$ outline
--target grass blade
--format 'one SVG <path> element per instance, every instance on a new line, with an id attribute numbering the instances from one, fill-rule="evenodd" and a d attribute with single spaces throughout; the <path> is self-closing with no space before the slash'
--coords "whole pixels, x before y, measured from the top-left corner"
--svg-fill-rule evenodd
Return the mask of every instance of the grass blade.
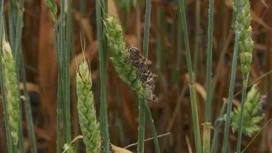
<path id="1" fill-rule="evenodd" d="M 180 15 L 182 23 L 182 29 L 184 38 L 186 53 L 186 60 L 187 66 L 189 73 L 189 85 L 191 102 L 191 106 L 193 119 L 194 133 L 196 148 L 196 153 L 201 153 L 201 144 L 199 124 L 197 107 L 196 96 L 196 92 L 194 82 L 192 66 L 189 43 L 187 28 L 186 18 L 185 11 L 184 1 L 179 0 L 179 10 L 181 15 Z"/>
<path id="2" fill-rule="evenodd" d="M 151 112 L 147 104 L 145 102 L 145 112 L 147 116 L 147 118 L 150 124 L 151 128 L 152 135 L 154 139 L 155 152 L 158 153 L 160 153 L 160 147 L 157 134 L 155 124 L 154 126 L 154 121 L 153 121 Z"/>
<path id="3" fill-rule="evenodd" d="M 223 105 L 221 109 L 220 115 L 216 120 L 214 124 L 214 132 L 212 140 L 212 144 L 211 153 L 217 153 L 218 147 L 218 137 L 220 130 L 220 125 L 221 127 L 223 120 L 224 122 L 223 118 L 223 114 L 224 115 L 227 103 L 224 99 Z"/>
<path id="4" fill-rule="evenodd" d="M 106 62 L 106 57 L 105 42 L 102 41 L 106 39 L 103 39 L 103 28 L 101 10 L 100 4 L 100 0 L 96 0 L 96 12 L 97 32 L 98 43 L 99 56 L 100 76 L 100 89 L 101 87 L 100 96 L 100 119 L 99 117 L 100 125 L 100 130 L 102 138 L 102 147 L 106 153 L 109 153 L 110 151 L 110 143 L 108 129 L 107 100 L 107 93 L 106 88 L 107 90 L 106 83 L 107 76 L 106 69 L 107 71 Z"/>
<path id="5" fill-rule="evenodd" d="M 23 97 L 25 111 L 27 123 L 28 131 L 28 135 L 30 139 L 30 149 L 31 153 L 36 153 L 37 151 L 36 139 L 35 135 L 35 131 L 33 123 L 32 112 L 31 106 L 29 98 L 29 94 L 26 85 L 27 80 L 26 79 L 25 68 L 23 59 L 22 52 L 20 52 L 21 66 L 21 76 L 23 84 L 23 88 L 24 98 Z"/>
<path id="6" fill-rule="evenodd" d="M 195 5 L 195 23 L 196 29 L 195 33 L 194 46 L 194 71 L 197 76 L 198 60 L 198 56 L 200 39 L 200 0 L 196 0 Z"/>
<path id="7" fill-rule="evenodd" d="M 139 130 L 138 137 L 138 145 L 137 147 L 138 153 L 144 153 L 144 145 L 145 127 L 145 109 L 146 99 L 140 98 L 139 105 L 139 121 L 138 132 Z M 151 6 L 151 0 L 146 0 L 145 20 L 144 34 L 143 45 L 143 55 L 146 57 L 148 57 L 149 38 L 150 30 L 149 32 L 150 24 Z"/>
<path id="8" fill-rule="evenodd" d="M 230 124 L 230 120 L 231 114 L 232 104 L 234 89 L 236 74 L 237 61 L 238 57 L 239 41 L 240 37 L 240 33 L 238 30 L 235 35 L 235 44 L 234 49 L 232 62 L 231 75 L 228 97 L 227 111 L 227 115 L 225 125 L 224 131 L 223 144 L 222 153 L 226 153 L 227 152 L 228 138 L 229 128 Z"/>
<path id="9" fill-rule="evenodd" d="M 207 74 L 206 79 L 207 85 L 206 90 L 207 88 L 207 93 L 205 115 L 205 120 L 206 122 L 210 122 L 211 120 L 211 115 L 212 97 L 212 91 L 213 93 L 212 86 L 212 58 L 213 34 L 213 26 L 214 4 L 214 0 L 209 0 L 209 5 L 208 22 L 208 26 L 207 51 Z"/>
<path id="10" fill-rule="evenodd" d="M 204 123 L 203 124 L 204 127 L 203 132 L 204 130 L 203 135 L 203 153 L 210 153 L 210 143 L 211 131 L 212 127 L 211 123 L 207 122 L 206 122 Z"/>

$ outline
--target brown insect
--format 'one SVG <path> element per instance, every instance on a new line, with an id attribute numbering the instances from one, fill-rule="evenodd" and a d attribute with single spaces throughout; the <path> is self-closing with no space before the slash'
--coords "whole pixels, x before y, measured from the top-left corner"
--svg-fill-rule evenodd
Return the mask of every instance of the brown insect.
<path id="1" fill-rule="evenodd" d="M 129 60 L 132 64 L 138 71 L 141 81 L 143 81 L 143 85 L 146 87 L 147 91 L 147 97 L 148 101 L 156 102 L 159 99 L 155 96 L 154 92 L 155 88 L 155 78 L 159 77 L 154 73 L 151 70 L 151 66 L 152 62 L 143 56 L 141 54 L 139 49 L 135 47 L 131 46 L 128 49 L 128 54 Z"/>
<path id="2" fill-rule="evenodd" d="M 147 88 L 147 100 L 151 102 L 157 102 L 158 100 L 158 99 L 154 93 L 152 93 L 154 92 L 150 90 L 152 89 Z"/>
<path id="3" fill-rule="evenodd" d="M 129 59 L 131 62 L 133 66 L 137 68 L 140 74 L 141 78 L 141 80 L 146 81 L 148 80 L 146 79 L 150 77 L 155 78 L 158 76 L 157 75 L 151 72 L 150 69 L 152 62 L 140 54 L 140 50 L 137 48 L 132 46 L 130 47 L 129 48 Z"/>
<path id="4" fill-rule="evenodd" d="M 130 48 L 129 46 L 129 58 L 133 65 L 133 66 L 138 67 L 143 67 L 141 66 L 148 67 L 152 64 L 152 62 L 143 56 L 141 54 L 139 49 L 135 47 L 131 46 Z"/>

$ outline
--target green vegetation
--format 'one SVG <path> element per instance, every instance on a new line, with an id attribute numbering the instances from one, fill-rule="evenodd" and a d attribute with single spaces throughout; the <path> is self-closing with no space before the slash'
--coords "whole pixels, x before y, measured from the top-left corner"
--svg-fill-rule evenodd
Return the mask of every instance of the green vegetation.
<path id="1" fill-rule="evenodd" d="M 0 129 L 0 150 L 4 152 L 36 153 L 40 151 L 48 153 L 72 153 L 77 152 L 98 153 L 126 152 L 149 153 L 188 152 L 199 153 L 270 152 L 269 130 L 265 130 L 270 122 L 271 112 L 267 111 L 265 93 L 270 101 L 271 83 L 271 53 L 265 48 L 271 48 L 271 28 L 264 17 L 271 18 L 271 14 L 262 14 L 255 10 L 263 5 L 247 0 L 233 0 L 233 4 L 223 1 L 219 4 L 213 0 L 205 1 L 196 0 L 190 1 L 121 0 L 118 4 L 118 0 L 74 1 L 70 0 L 30 2 L 22 0 L 11 0 L 0 2 L 0 84 L 1 90 L 0 119 L 5 124 Z M 267 13 L 271 8 L 263 1 L 265 8 Z M 256 145 L 261 146 L 256 151 Z"/>

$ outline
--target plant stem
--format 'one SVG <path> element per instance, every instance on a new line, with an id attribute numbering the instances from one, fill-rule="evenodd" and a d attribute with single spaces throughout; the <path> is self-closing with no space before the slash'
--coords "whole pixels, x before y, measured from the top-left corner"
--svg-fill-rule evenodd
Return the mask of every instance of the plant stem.
<path id="1" fill-rule="evenodd" d="M 108 0 L 104 0 L 104 1 L 103 5 L 104 3 L 103 8 L 105 14 L 103 15 L 109 14 L 108 13 Z M 106 16 L 104 16 L 104 17 L 105 17 Z"/>
<path id="2" fill-rule="evenodd" d="M 160 153 L 160 148 L 158 139 L 155 124 L 154 126 L 154 122 L 152 118 L 152 114 L 146 102 L 145 104 L 145 113 L 147 114 L 147 118 L 150 124 L 151 128 L 152 135 L 154 139 L 155 152 L 158 153 Z"/>
<path id="3" fill-rule="evenodd" d="M 61 99 L 62 95 L 59 91 L 58 93 L 57 94 L 58 97 L 57 108 L 56 112 L 57 110 L 57 143 L 56 141 L 57 145 L 56 152 L 59 153 L 61 153 L 62 144 L 61 143 L 61 132 L 62 134 L 61 129 L 62 113 L 62 108 L 61 110 L 62 104 L 61 102 L 60 102 L 62 98 Z M 61 81 L 61 78 L 59 72 L 58 74 L 58 82 L 62 82 Z M 58 91 L 60 90 L 61 86 L 60 83 L 58 83 Z"/>
<path id="4" fill-rule="evenodd" d="M 137 152 L 140 153 L 144 153 L 144 146 L 145 130 L 145 108 L 144 108 L 146 101 L 145 99 L 140 98 L 139 105 L 139 118 L 138 133 L 138 141 Z"/>
<path id="5" fill-rule="evenodd" d="M 198 115 L 196 97 L 196 92 L 194 83 L 193 72 L 192 68 L 190 51 L 188 35 L 187 31 L 187 27 L 185 11 L 184 1 L 179 1 L 179 8 L 181 15 L 182 27 L 184 38 L 186 53 L 186 60 L 189 73 L 189 84 L 191 103 L 191 109 L 192 113 L 194 130 L 195 136 L 196 149 L 196 153 L 201 153 L 201 139 L 199 125 Z"/>
<path id="6" fill-rule="evenodd" d="M 102 139 L 102 146 L 106 153 L 109 153 L 110 151 L 110 143 L 108 129 L 107 102 L 107 97 L 106 88 L 107 90 L 106 83 L 107 76 L 106 69 L 107 71 L 106 62 L 106 51 L 104 47 L 103 47 L 105 43 L 103 43 L 103 33 L 102 29 L 103 29 L 102 19 L 101 12 L 100 4 L 100 0 L 96 0 L 96 12 L 97 32 L 98 42 L 99 56 L 100 76 L 100 89 L 101 87 L 100 95 L 100 114 L 99 118 L 100 122 L 100 128 Z"/>
<path id="7" fill-rule="evenodd" d="M 31 106 L 29 98 L 29 94 L 26 85 L 26 81 L 27 83 L 26 77 L 24 63 L 23 59 L 22 52 L 20 52 L 21 66 L 21 75 L 23 83 L 24 100 L 24 104 L 26 117 L 28 129 L 28 133 L 30 140 L 30 149 L 31 153 L 36 153 L 37 151 L 36 140 L 35 135 L 35 131 L 33 123 L 32 112 Z"/>
<path id="8" fill-rule="evenodd" d="M 61 152 L 61 138 L 60 140 L 61 134 L 61 122 L 62 118 L 61 114 L 62 114 L 61 112 L 62 108 L 61 110 L 62 105 L 61 100 L 62 102 L 62 96 L 61 92 L 58 91 L 62 88 L 61 87 L 61 83 L 60 85 L 61 79 L 60 70 L 58 70 L 58 82 L 59 82 L 57 87 L 58 89 L 57 88 L 58 93 L 57 94 L 58 99 L 57 106 L 57 111 L 56 109 L 57 113 L 57 140 L 56 144 L 57 142 L 56 152 L 59 153 Z M 59 60 L 60 54 L 59 49 L 60 51 L 60 43 L 58 43 L 59 38 L 58 21 L 55 21 L 54 25 L 54 29 L 55 33 L 54 31 L 56 46 L 57 56 L 58 58 L 57 63 L 59 67 L 61 65 L 61 61 Z"/>
<path id="9" fill-rule="evenodd" d="M 144 31 L 143 46 L 143 55 L 146 57 L 148 57 L 149 40 L 150 28 L 150 23 L 151 9 L 152 5 L 151 7 L 151 0 L 146 0 L 146 4 L 145 17 L 145 24 Z"/>
<path id="10" fill-rule="evenodd" d="M 15 41 L 16 35 L 16 31 L 13 29 L 16 29 L 16 24 L 17 18 L 16 16 L 17 12 L 16 5 L 16 1 L 14 0 L 10 0 L 9 3 L 8 7 L 8 11 L 9 27 L 9 35 L 10 45 L 12 49 L 12 54 L 15 55 L 14 52 L 15 51 L 13 47 L 14 47 L 14 44 L 13 44 Z M 13 58 L 16 59 L 16 57 Z"/>
<path id="11" fill-rule="evenodd" d="M 212 126 L 210 122 L 207 122 L 203 123 L 204 128 L 203 131 L 204 131 L 203 134 L 203 153 L 210 153 L 210 144 L 211 130 Z"/>
<path id="12" fill-rule="evenodd" d="M 199 44 L 200 38 L 200 0 L 196 0 L 195 3 L 195 23 L 196 29 L 195 33 L 194 46 L 194 69 L 195 75 L 197 75 L 198 61 Z"/>
<path id="13" fill-rule="evenodd" d="M 71 13 L 72 5 L 71 0 L 62 0 L 61 11 L 63 16 L 61 22 L 60 26 L 61 25 L 60 29 L 62 38 L 61 40 L 63 57 L 63 68 L 62 66 L 63 71 L 63 75 L 61 79 L 63 79 L 63 105 L 64 103 L 63 110 L 63 116 L 64 136 L 64 143 L 70 143 L 71 141 L 71 130 L 70 111 L 70 75 L 69 71 L 70 61 L 70 55 L 72 46 L 71 37 L 71 28 L 72 24 L 71 20 L 72 16 Z"/>
<path id="14" fill-rule="evenodd" d="M 12 9 L 16 10 L 16 16 L 13 16 L 17 19 L 16 20 L 15 26 L 10 26 L 13 27 L 12 31 L 16 31 L 15 32 L 13 36 L 16 38 L 11 39 L 15 42 L 11 42 L 11 46 L 13 55 L 16 62 L 16 73 L 19 74 L 19 69 L 21 60 L 20 62 L 20 60 L 21 44 L 22 36 L 23 18 L 23 12 L 24 2 L 25 1 L 21 0 L 18 2 L 14 2 L 18 4 L 12 7 L 16 7 Z M 19 77 L 19 75 L 18 74 L 18 79 Z"/>
<path id="15" fill-rule="evenodd" d="M 19 102 L 19 115 L 20 113 L 19 119 L 20 117 L 19 122 L 19 128 L 18 132 L 19 142 L 18 140 L 19 144 L 18 152 L 23 153 L 25 153 L 24 144 L 23 132 L 22 125 L 22 115 L 23 117 L 22 110 L 22 104 L 20 99 Z"/>
<path id="16" fill-rule="evenodd" d="M 57 56 L 58 70 L 58 92 L 57 115 L 57 153 L 60 153 L 62 147 L 61 140 L 61 123 L 63 120 L 63 127 L 64 143 L 66 144 L 71 142 L 71 132 L 70 109 L 70 79 L 69 74 L 70 76 L 69 69 L 70 57 L 72 45 L 72 38 L 71 31 L 72 24 L 71 13 L 72 5 L 71 0 L 61 0 L 60 7 L 60 24 L 58 24 L 58 21 L 53 19 L 55 23 L 54 24 L 55 36 Z"/>
<path id="17" fill-rule="evenodd" d="M 24 66 L 22 53 L 21 46 L 22 27 L 23 21 L 23 14 L 24 0 L 20 0 L 19 2 L 13 1 L 10 4 L 11 11 L 12 11 L 10 15 L 11 15 L 9 19 L 10 23 L 10 28 L 15 28 L 9 31 L 15 31 L 15 33 L 13 32 L 12 33 L 11 37 L 16 37 L 10 39 L 14 41 L 15 42 L 12 42 L 13 54 L 15 56 L 17 73 L 17 75 L 19 71 L 19 67 L 21 67 L 22 77 L 23 82 L 24 86 L 25 107 L 27 123 L 28 125 L 28 132 L 30 140 L 31 145 L 30 146 L 31 152 L 33 153 L 37 152 L 36 145 L 35 135 L 32 118 L 31 110 L 31 106 L 29 100 L 28 93 L 26 87 L 26 82 Z M 22 128 L 18 131 L 20 132 L 19 136 L 21 140 L 20 147 L 20 152 L 24 152 L 23 137 Z M 16 18 L 16 23 L 13 22 L 14 18 Z M 16 78 L 19 78 L 19 74 L 18 77 Z M 20 125 L 21 127 L 21 122 Z"/>
<path id="18" fill-rule="evenodd" d="M 138 132 L 139 130 L 138 137 L 138 148 L 137 146 L 138 153 L 144 153 L 144 145 L 145 127 L 145 107 L 146 99 L 144 99 L 140 98 L 139 105 L 139 123 Z M 148 57 L 149 37 L 150 30 L 149 32 L 150 25 L 151 7 L 151 0 L 146 0 L 145 20 L 144 34 L 143 45 L 143 55 L 146 57 Z"/>
<path id="19" fill-rule="evenodd" d="M 235 35 L 235 43 L 233 55 L 232 65 L 231 72 L 231 76 L 229 90 L 228 100 L 227 111 L 227 115 L 225 125 L 224 131 L 223 144 L 222 153 L 226 153 L 227 151 L 228 139 L 228 135 L 229 131 L 230 121 L 232 105 L 233 95 L 235 82 L 236 74 L 237 60 L 238 56 L 239 44 L 240 35 L 240 31 L 237 31 Z"/>
<path id="20" fill-rule="evenodd" d="M 19 2 L 17 26 L 16 31 L 16 40 L 15 45 L 16 43 L 15 50 L 16 50 L 15 53 L 18 53 L 19 58 L 17 64 L 17 68 L 22 67 L 20 68 L 21 72 L 21 76 L 23 83 L 24 99 L 25 97 L 24 102 L 26 117 L 28 128 L 28 133 L 30 140 L 30 149 L 31 153 L 36 153 L 37 151 L 36 140 L 35 135 L 35 131 L 33 123 L 32 112 L 31 105 L 29 99 L 29 97 L 26 85 L 27 80 L 26 79 L 25 69 L 22 52 L 21 45 L 22 31 L 23 13 L 24 1 L 22 0 Z"/>
<path id="21" fill-rule="evenodd" d="M 243 117 L 244 110 L 244 106 L 246 97 L 246 93 L 248 80 L 248 74 L 247 77 L 244 79 L 243 84 L 242 98 L 241 103 L 241 109 L 239 122 L 238 127 L 238 132 L 237 145 L 236 152 L 239 153 L 241 152 L 241 148 L 242 134 L 242 130 L 244 115 Z"/>
<path id="22" fill-rule="evenodd" d="M 209 4 L 208 23 L 208 30 L 207 53 L 207 76 L 206 80 L 207 84 L 206 90 L 207 88 L 207 94 L 205 114 L 205 120 L 206 122 L 210 122 L 211 120 L 211 113 L 212 95 L 212 91 L 213 93 L 212 86 L 212 53 L 213 35 L 213 20 L 214 4 L 214 0 L 209 0 Z"/>
<path id="23" fill-rule="evenodd" d="M 218 136 L 220 131 L 220 127 L 223 121 L 224 121 L 223 116 L 225 112 L 226 108 L 227 102 L 224 101 L 223 105 L 221 109 L 220 116 L 216 120 L 214 124 L 214 134 L 212 140 L 212 144 L 211 153 L 217 153 L 218 147 Z"/>

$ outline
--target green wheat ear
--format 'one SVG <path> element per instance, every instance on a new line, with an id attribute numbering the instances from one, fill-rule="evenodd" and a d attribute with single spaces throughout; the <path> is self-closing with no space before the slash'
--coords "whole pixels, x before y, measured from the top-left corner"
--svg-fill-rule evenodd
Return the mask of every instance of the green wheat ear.
<path id="1" fill-rule="evenodd" d="M 127 84 L 131 87 L 130 88 L 136 92 L 140 98 L 142 98 L 146 97 L 142 83 L 137 73 L 137 71 L 135 67 L 130 63 L 128 55 L 128 50 L 127 52 L 126 47 L 121 26 L 118 24 L 116 18 L 111 16 L 109 16 L 105 19 L 104 23 L 105 27 L 105 33 L 108 40 L 109 51 L 111 56 L 110 58 L 116 71 L 121 79 Z"/>
<path id="2" fill-rule="evenodd" d="M 238 2 L 237 1 L 233 1 L 234 3 L 234 10 L 237 14 L 236 24 L 236 28 L 238 28 L 238 25 L 241 32 L 241 34 L 239 42 L 240 54 L 239 54 L 241 66 L 241 71 L 245 79 L 247 77 L 250 71 L 250 67 L 252 60 L 252 53 L 254 45 L 254 43 L 252 39 L 252 29 L 250 25 L 251 21 L 250 12 L 250 4 L 249 0 L 241 0 L 240 3 L 241 6 L 238 6 Z M 237 8 L 242 8 L 242 9 L 238 11 Z"/>
<path id="3" fill-rule="evenodd" d="M 5 92 L 6 96 L 8 111 L 8 124 L 10 128 L 11 134 L 13 141 L 14 144 L 17 145 L 18 139 L 19 118 L 19 91 L 16 76 L 15 62 L 12 55 L 10 44 L 3 38 L 2 47 L 2 59 L 1 57 L 3 67 L 2 68 L 3 72 L 3 76 Z"/>
<path id="4" fill-rule="evenodd" d="M 261 129 L 258 125 L 258 123 L 262 120 L 264 116 L 262 116 L 264 115 L 259 113 L 261 109 L 260 97 L 260 93 L 257 87 L 256 88 L 256 84 L 254 84 L 251 89 L 248 93 L 244 106 L 244 111 L 243 115 L 244 117 L 244 121 L 242 126 L 242 130 L 243 134 L 248 136 L 252 136 L 253 133 L 258 131 Z M 232 113 L 232 121 L 231 119 L 232 130 L 235 131 L 238 129 L 238 125 L 241 113 L 240 114 L 241 109 L 240 106 L 239 108 L 235 108 L 233 112 Z"/>
<path id="5" fill-rule="evenodd" d="M 76 88 L 78 99 L 77 106 L 79 117 L 79 121 L 81 129 L 83 135 L 83 139 L 86 146 L 86 152 L 89 153 L 99 153 L 100 151 L 101 140 L 99 128 L 99 124 L 96 118 L 96 113 L 94 105 L 94 98 L 93 94 L 91 90 L 92 86 L 91 75 L 88 66 L 87 62 L 84 60 L 79 64 L 76 76 Z"/>
<path id="6" fill-rule="evenodd" d="M 50 10 L 51 17 L 54 22 L 57 20 L 57 5 L 55 1 L 56 0 L 46 0 L 46 2 L 45 0 L 46 4 Z"/>

